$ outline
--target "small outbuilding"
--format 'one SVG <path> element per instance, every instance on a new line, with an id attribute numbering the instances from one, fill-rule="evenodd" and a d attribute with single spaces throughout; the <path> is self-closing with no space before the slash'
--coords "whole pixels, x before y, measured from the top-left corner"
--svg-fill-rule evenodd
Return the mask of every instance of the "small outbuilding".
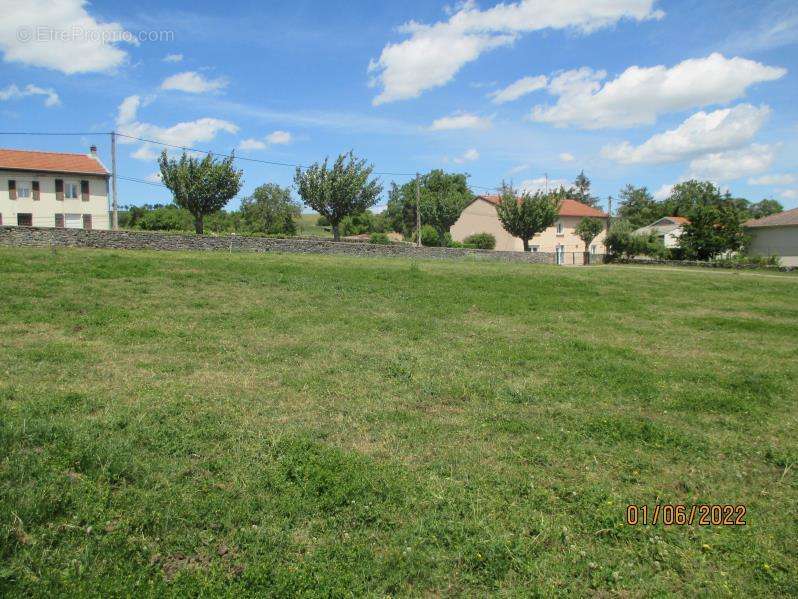
<path id="1" fill-rule="evenodd" d="M 798 208 L 744 222 L 744 227 L 751 240 L 748 251 L 751 256 L 779 256 L 782 266 L 798 266 Z"/>

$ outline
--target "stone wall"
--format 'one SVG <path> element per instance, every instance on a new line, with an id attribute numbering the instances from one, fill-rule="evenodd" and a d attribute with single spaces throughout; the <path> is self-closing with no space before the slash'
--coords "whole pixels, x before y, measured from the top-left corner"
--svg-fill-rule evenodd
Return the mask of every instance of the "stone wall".
<path id="1" fill-rule="evenodd" d="M 427 259 L 462 259 L 555 264 L 555 255 L 551 253 L 511 252 L 457 248 L 416 247 L 409 244 L 400 243 L 387 245 L 353 242 L 337 242 L 321 239 L 272 238 L 239 236 L 217 236 L 147 232 L 116 231 L 5 226 L 0 226 L 0 245 L 12 246 L 63 247 L 176 251 L 279 252 L 291 253 L 338 254 L 357 256 L 400 257 Z"/>
<path id="2" fill-rule="evenodd" d="M 654 265 L 660 265 L 680 267 L 718 268 L 725 269 L 748 270 L 767 270 L 785 272 L 789 272 L 798 271 L 798 267 L 769 265 L 749 264 L 736 263 L 732 261 L 702 261 L 680 260 L 672 260 L 649 258 L 620 258 L 611 261 L 617 264 Z"/>

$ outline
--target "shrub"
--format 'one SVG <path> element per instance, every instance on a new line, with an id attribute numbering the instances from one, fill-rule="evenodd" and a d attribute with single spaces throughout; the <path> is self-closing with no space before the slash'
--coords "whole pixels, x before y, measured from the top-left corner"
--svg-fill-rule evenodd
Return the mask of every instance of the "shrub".
<path id="1" fill-rule="evenodd" d="M 420 232 L 422 245 L 432 247 L 439 247 L 441 244 L 438 232 L 433 226 L 429 225 L 423 225 Z"/>
<path id="2" fill-rule="evenodd" d="M 471 245 L 478 249 L 492 250 L 495 249 L 496 244 L 496 240 L 495 236 L 489 233 L 478 233 L 469 236 L 464 239 L 464 244 Z"/>
<path id="3" fill-rule="evenodd" d="M 381 244 L 386 245 L 391 243 L 391 241 L 387 235 L 387 234 L 380 232 L 372 233 L 369 239 L 369 243 L 376 244 Z"/>
<path id="4" fill-rule="evenodd" d="M 330 226 L 330 223 L 326 216 L 321 215 L 317 218 L 316 223 L 316 225 L 320 227 L 326 227 Z"/>

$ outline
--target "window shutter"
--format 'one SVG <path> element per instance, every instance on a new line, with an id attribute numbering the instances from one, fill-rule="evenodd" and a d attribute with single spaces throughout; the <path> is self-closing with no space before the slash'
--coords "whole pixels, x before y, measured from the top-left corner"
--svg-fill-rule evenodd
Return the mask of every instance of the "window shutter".
<path id="1" fill-rule="evenodd" d="M 33 181 L 32 184 L 32 196 L 34 201 L 39 201 L 40 199 L 40 186 L 38 181 Z"/>
<path id="2" fill-rule="evenodd" d="M 58 213 L 56 214 L 55 215 L 55 227 L 58 228 L 64 228 L 64 214 L 60 214 Z"/>
<path id="3" fill-rule="evenodd" d="M 64 201 L 64 183 L 63 179 L 55 179 L 55 185 L 56 201 Z"/>
<path id="4" fill-rule="evenodd" d="M 15 200 L 17 199 L 17 195 L 16 184 L 15 180 L 8 180 L 8 187 L 9 199 L 11 200 Z"/>
<path id="5" fill-rule="evenodd" d="M 83 218 L 83 228 L 87 230 L 91 230 L 92 228 L 92 215 L 90 214 L 84 214 L 82 218 Z"/>
<path id="6" fill-rule="evenodd" d="M 90 197 L 89 182 L 88 180 L 81 180 L 81 195 L 82 201 L 89 201 Z"/>

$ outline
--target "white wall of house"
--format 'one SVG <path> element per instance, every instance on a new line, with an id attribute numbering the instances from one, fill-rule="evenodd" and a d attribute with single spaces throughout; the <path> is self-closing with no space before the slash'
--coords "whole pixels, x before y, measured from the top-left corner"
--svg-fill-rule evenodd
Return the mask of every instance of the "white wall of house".
<path id="1" fill-rule="evenodd" d="M 780 257 L 782 266 L 798 266 L 798 225 L 755 227 L 746 229 L 746 233 L 752 238 L 748 251 L 749 255 L 760 256 L 767 256 L 776 255 Z"/>
<path id="2" fill-rule="evenodd" d="M 496 251 L 523 251 L 523 241 L 512 236 L 504 230 L 499 219 L 495 205 L 483 199 L 477 199 L 464 209 L 457 221 L 450 230 L 453 240 L 461 242 L 470 235 L 477 233 L 491 233 L 496 239 Z M 583 217 L 561 216 L 554 225 L 532 239 L 530 245 L 533 251 L 555 253 L 559 247 L 565 252 L 582 252 L 586 249 L 583 242 L 576 234 L 574 230 Z M 607 230 L 601 232 L 591 244 L 591 249 L 598 254 L 605 253 L 604 241 Z"/>
<path id="3" fill-rule="evenodd" d="M 0 213 L 3 225 L 17 225 L 21 214 L 24 222 L 29 214 L 33 226 L 50 227 L 56 226 L 56 215 L 64 215 L 64 226 L 69 227 L 82 228 L 89 222 L 86 215 L 90 215 L 91 229 L 110 229 L 109 200 L 109 181 L 107 177 L 86 174 L 48 173 L 0 170 Z M 64 180 L 64 199 L 59 201 L 56 197 L 56 179 Z M 81 181 L 89 181 L 89 196 L 87 201 L 83 199 L 81 191 Z M 11 199 L 9 181 L 14 181 L 16 189 L 16 199 Z M 34 199 L 34 181 L 39 183 L 39 200 Z"/>

